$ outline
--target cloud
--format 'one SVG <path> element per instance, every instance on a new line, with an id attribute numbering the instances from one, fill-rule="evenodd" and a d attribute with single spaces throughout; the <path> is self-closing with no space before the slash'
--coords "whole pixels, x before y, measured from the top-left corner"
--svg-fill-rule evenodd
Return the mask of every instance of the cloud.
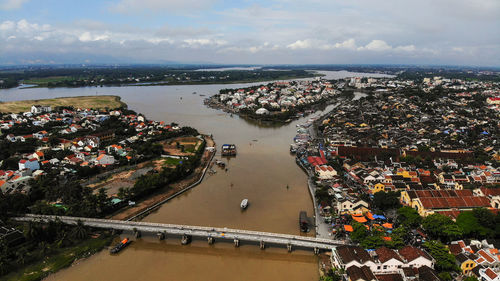
<path id="1" fill-rule="evenodd" d="M 358 50 L 380 51 L 384 51 L 392 49 L 392 47 L 382 40 L 373 40 L 365 46 L 363 47 L 359 47 Z"/>
<path id="2" fill-rule="evenodd" d="M 351 39 L 346 40 L 340 43 L 336 43 L 334 46 L 335 48 L 344 49 L 356 49 L 356 45 L 355 40 L 351 38 Z"/>
<path id="3" fill-rule="evenodd" d="M 416 51 L 416 47 L 413 45 L 407 45 L 405 46 L 399 46 L 394 49 L 397 51 L 413 52 Z"/>
<path id="4" fill-rule="evenodd" d="M 217 2 L 217 0 L 181 0 L 183 1 L 175 0 L 120 0 L 118 3 L 112 4 L 109 8 L 110 11 L 125 14 L 133 14 L 139 11 L 145 12 L 144 11 L 156 13 L 164 12 L 185 11 L 201 10 L 209 8 Z"/>
<path id="5" fill-rule="evenodd" d="M 193 47 L 212 46 L 220 46 L 225 45 L 228 43 L 227 42 L 223 40 L 211 39 L 203 38 L 199 38 L 197 39 L 186 39 L 182 41 L 184 42 L 183 46 L 188 47 Z"/>
<path id="6" fill-rule="evenodd" d="M 287 45 L 287 48 L 294 50 L 299 49 L 318 49 L 322 50 L 345 49 L 356 49 L 356 45 L 355 40 L 351 38 L 339 43 L 331 44 L 328 43 L 323 40 L 312 39 L 298 40 L 291 44 Z"/>
<path id="7" fill-rule="evenodd" d="M 289 48 L 293 50 L 298 49 L 305 49 L 313 47 L 312 40 L 307 39 L 305 40 L 298 40 L 291 44 L 287 45 L 287 48 Z"/>
<path id="8" fill-rule="evenodd" d="M 80 41 L 85 42 L 94 41 L 107 40 L 110 38 L 109 35 L 103 34 L 92 34 L 89 32 L 83 32 L 78 38 Z"/>
<path id="9" fill-rule="evenodd" d="M 0 10 L 12 10 L 19 9 L 22 7 L 24 3 L 28 2 L 30 0 L 0 0 Z"/>

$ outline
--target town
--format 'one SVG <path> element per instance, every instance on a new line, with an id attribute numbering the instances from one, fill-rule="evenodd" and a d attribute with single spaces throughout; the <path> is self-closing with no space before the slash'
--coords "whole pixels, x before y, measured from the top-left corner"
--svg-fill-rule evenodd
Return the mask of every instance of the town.
<path id="1" fill-rule="evenodd" d="M 315 105 L 322 106 L 335 95 L 339 95 L 341 93 L 334 89 L 329 81 L 319 79 L 317 80 L 276 82 L 265 85 L 239 89 L 227 89 L 221 90 L 219 94 L 210 97 L 204 102 L 211 107 L 221 109 L 227 112 L 234 113 L 253 119 L 268 121 L 289 122 L 294 119 L 304 116 L 304 114 L 311 113 L 311 108 Z"/>
<path id="2" fill-rule="evenodd" d="M 0 127 L 4 136 L 0 143 L 2 148 L 0 178 L 0 188 L 3 194 L 16 196 L 20 194 L 29 195 L 39 192 L 46 193 L 46 199 L 52 198 L 56 201 L 42 201 L 49 206 L 72 212 L 68 203 L 53 190 L 39 190 L 54 188 L 64 183 L 73 182 L 87 186 L 97 194 L 107 194 L 104 204 L 106 208 L 115 209 L 112 205 L 123 206 L 124 199 L 140 198 L 142 192 L 147 193 L 146 189 L 155 187 L 139 187 L 151 172 L 160 172 L 163 168 L 170 169 L 180 165 L 190 165 L 182 168 L 189 170 L 196 160 L 186 161 L 203 152 L 205 140 L 192 128 L 148 120 L 142 115 L 122 107 L 114 110 L 61 107 L 53 109 L 49 106 L 33 105 L 29 112 L 1 114 L 0 119 Z M 123 173 L 132 175 L 129 187 L 109 188 L 109 178 L 103 184 L 99 184 L 104 175 L 117 173 L 119 180 L 127 180 Z M 44 186 L 52 181 L 59 181 L 55 186 Z M 106 210 L 98 208 L 100 213 Z"/>
<path id="3" fill-rule="evenodd" d="M 318 237 L 344 239 L 359 246 L 340 246 L 333 249 L 328 259 L 322 259 L 325 280 L 499 280 L 500 246 L 498 242 L 500 219 L 500 146 L 499 142 L 500 84 L 492 82 L 469 81 L 434 77 L 418 80 L 406 80 L 390 78 L 353 78 L 329 82 L 336 91 L 350 86 L 363 91 L 363 97 L 348 100 L 344 99 L 324 116 L 311 118 L 297 128 L 297 134 L 289 150 L 296 155 L 297 164 L 309 174 L 309 186 L 314 198 L 316 218 L 314 223 Z"/>

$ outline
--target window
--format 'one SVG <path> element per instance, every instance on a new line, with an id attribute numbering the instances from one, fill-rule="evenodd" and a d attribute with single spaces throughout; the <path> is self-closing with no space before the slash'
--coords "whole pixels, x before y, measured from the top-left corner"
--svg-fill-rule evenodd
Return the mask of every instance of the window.
<path id="1" fill-rule="evenodd" d="M 384 265 L 383 268 L 384 270 L 387 269 L 387 265 Z"/>
<path id="2" fill-rule="evenodd" d="M 381 266 L 377 266 L 377 270 L 380 270 L 381 268 Z"/>

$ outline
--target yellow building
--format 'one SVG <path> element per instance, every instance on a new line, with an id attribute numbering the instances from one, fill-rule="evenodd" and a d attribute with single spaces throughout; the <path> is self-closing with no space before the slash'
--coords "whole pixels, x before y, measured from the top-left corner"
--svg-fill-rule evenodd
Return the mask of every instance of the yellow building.
<path id="1" fill-rule="evenodd" d="M 473 260 L 469 257 L 463 253 L 459 253 L 461 254 L 456 255 L 456 259 L 464 275 L 468 275 L 477 264 L 476 264 L 474 260 Z"/>
<path id="2" fill-rule="evenodd" d="M 381 183 L 376 183 L 378 184 L 372 185 L 370 186 L 370 190 L 372 194 L 374 194 L 380 191 L 385 191 L 385 185 Z"/>

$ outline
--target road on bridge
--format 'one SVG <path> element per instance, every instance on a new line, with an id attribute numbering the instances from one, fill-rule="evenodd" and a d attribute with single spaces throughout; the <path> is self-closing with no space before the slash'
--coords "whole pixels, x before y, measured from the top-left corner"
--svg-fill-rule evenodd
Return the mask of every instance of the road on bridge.
<path id="1" fill-rule="evenodd" d="M 316 251 L 320 249 L 329 250 L 339 245 L 343 245 L 348 244 L 342 240 L 335 240 L 284 234 L 235 229 L 197 226 L 141 222 L 101 219 L 59 216 L 53 216 L 28 214 L 26 215 L 13 218 L 18 221 L 32 221 L 45 222 L 59 220 L 63 223 L 74 225 L 81 221 L 87 226 L 98 228 L 141 232 L 168 235 L 177 235 L 181 236 L 185 235 L 197 237 L 208 238 L 237 241 L 247 241 L 260 243 L 261 245 L 270 244 L 286 245 L 290 249 L 296 247 L 313 249 Z"/>

